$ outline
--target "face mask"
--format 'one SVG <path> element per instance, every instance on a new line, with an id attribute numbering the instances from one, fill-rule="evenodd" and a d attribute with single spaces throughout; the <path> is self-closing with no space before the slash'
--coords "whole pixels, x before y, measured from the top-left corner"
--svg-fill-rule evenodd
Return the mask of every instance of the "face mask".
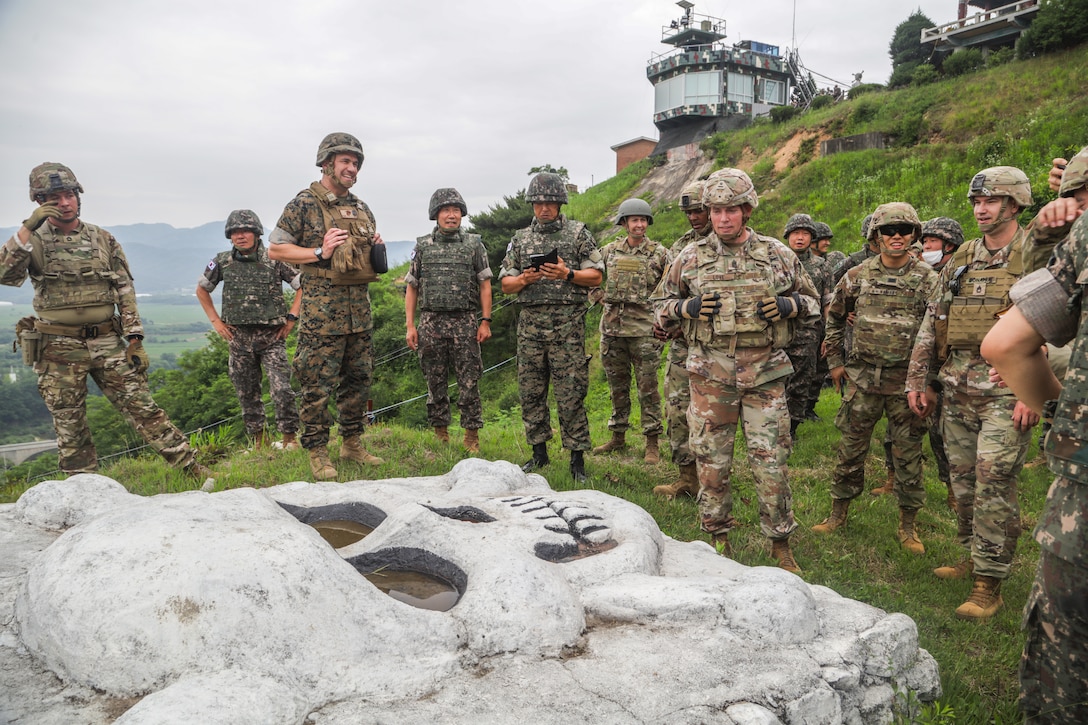
<path id="1" fill-rule="evenodd" d="M 940 262 L 944 255 L 942 250 L 923 251 L 922 257 L 923 261 L 932 266 Z"/>

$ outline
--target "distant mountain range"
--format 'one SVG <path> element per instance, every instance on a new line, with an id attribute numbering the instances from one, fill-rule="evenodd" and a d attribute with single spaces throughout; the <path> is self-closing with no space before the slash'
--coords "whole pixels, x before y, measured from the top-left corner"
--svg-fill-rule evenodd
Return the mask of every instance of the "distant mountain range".
<path id="1" fill-rule="evenodd" d="M 206 265 L 216 254 L 230 247 L 223 233 L 224 221 L 216 221 L 193 228 L 178 229 L 166 224 L 139 224 L 108 227 L 123 247 L 134 277 L 137 294 L 161 297 L 192 297 L 195 305 L 194 291 L 198 277 Z M 29 280 L 21 287 L 0 286 L 0 301 L 29 304 L 34 294 Z M 386 241 L 390 268 L 408 261 L 415 241 Z M 18 228 L 0 228 L 0 241 L 9 239 Z"/>

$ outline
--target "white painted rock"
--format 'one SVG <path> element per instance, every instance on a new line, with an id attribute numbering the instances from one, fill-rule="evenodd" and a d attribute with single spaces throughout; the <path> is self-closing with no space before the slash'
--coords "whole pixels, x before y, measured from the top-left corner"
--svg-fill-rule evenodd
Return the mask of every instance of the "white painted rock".
<path id="1" fill-rule="evenodd" d="M 0 689 L 11 702 L 0 702 L 0 716 L 37 722 L 109 722 L 123 711 L 118 723 L 366 723 L 420 721 L 478 723 L 590 721 L 764 724 L 870 722 L 890 716 L 895 686 L 930 701 L 941 694 L 936 662 L 919 646 L 913 621 L 845 598 L 778 569 L 744 566 L 718 556 L 707 543 L 679 543 L 662 535 L 649 515 L 631 503 L 595 491 L 553 492 L 541 476 L 524 474 L 514 464 L 469 459 L 444 476 L 335 484 L 290 483 L 268 489 L 137 497 L 100 475 L 35 486 L 14 505 L 0 506 L 0 562 L 10 562 L 0 583 Z M 453 586 L 448 612 L 420 609 L 385 594 L 362 576 L 377 569 L 377 582 L 401 569 L 433 575 Z M 309 524 L 343 519 L 375 528 L 367 537 L 334 550 Z"/>

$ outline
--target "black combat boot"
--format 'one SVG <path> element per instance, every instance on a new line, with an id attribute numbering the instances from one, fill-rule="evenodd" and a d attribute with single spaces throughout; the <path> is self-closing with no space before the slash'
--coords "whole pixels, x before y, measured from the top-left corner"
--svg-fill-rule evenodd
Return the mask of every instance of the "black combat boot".
<path id="1" fill-rule="evenodd" d="M 547 444 L 544 442 L 533 445 L 533 454 L 531 459 L 525 463 L 522 467 L 523 472 L 529 473 L 550 463 L 547 451 Z"/>
<path id="2" fill-rule="evenodd" d="M 571 451 L 570 472 L 573 480 L 577 483 L 586 483 L 588 479 L 585 472 L 583 456 L 583 451 L 576 451 Z"/>

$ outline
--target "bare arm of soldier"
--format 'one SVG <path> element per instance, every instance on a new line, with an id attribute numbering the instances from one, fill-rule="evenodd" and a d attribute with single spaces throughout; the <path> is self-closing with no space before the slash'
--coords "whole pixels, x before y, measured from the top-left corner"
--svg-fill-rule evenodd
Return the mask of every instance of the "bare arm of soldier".
<path id="1" fill-rule="evenodd" d="M 415 318 L 416 306 L 418 298 L 418 291 L 414 285 L 410 284 L 406 285 L 405 300 L 406 328 L 406 343 L 410 349 L 415 350 L 418 348 L 418 334 L 415 322 Z"/>
<path id="2" fill-rule="evenodd" d="M 298 244 L 296 238 L 287 230 L 277 227 L 270 236 L 269 255 L 271 259 L 297 265 L 316 263 L 317 259 L 314 248 L 303 247 Z M 321 248 L 321 259 L 330 259 L 334 250 L 348 240 L 349 235 L 346 230 L 332 228 L 326 231 Z M 375 243 L 382 243 L 379 235 L 375 232 Z"/>
<path id="3" fill-rule="evenodd" d="M 492 309 L 492 301 L 491 280 L 490 278 L 479 281 L 480 293 L 480 301 L 482 318 L 478 327 L 476 338 L 478 343 L 482 343 L 491 337 L 491 330 L 490 321 Z"/>
<path id="4" fill-rule="evenodd" d="M 1006 384 L 1023 404 L 1036 412 L 1041 412 L 1045 403 L 1060 396 L 1062 385 L 1053 374 L 1043 349 L 1044 339 L 1014 305 L 1010 310 L 1001 317 L 987 335 L 982 344 L 981 353 L 997 370 Z"/>

